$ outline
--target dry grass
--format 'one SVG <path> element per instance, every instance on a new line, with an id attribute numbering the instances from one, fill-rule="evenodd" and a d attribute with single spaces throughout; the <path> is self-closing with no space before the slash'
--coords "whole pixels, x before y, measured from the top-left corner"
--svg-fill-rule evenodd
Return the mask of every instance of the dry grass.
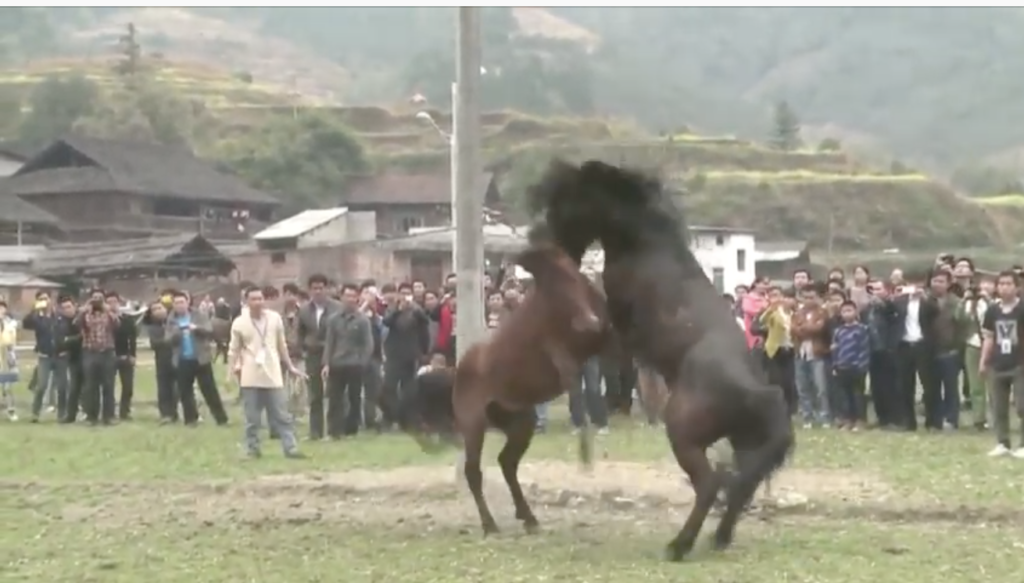
<path id="1" fill-rule="evenodd" d="M 849 173 L 828 173 L 805 170 L 793 170 L 773 172 L 767 171 L 710 170 L 702 173 L 708 180 L 755 182 L 800 182 L 804 183 L 813 182 L 867 182 L 881 183 L 894 182 L 923 182 L 931 180 L 924 174 L 903 174 L 899 175 L 885 174 Z"/>
<path id="2" fill-rule="evenodd" d="M 307 105 L 317 105 L 317 101 L 291 92 L 285 88 L 259 82 L 247 83 L 230 73 L 204 64 L 151 60 L 146 63 L 155 79 L 187 98 L 196 99 L 213 109 L 294 104 Z M 81 75 L 102 87 L 110 86 L 116 83 L 112 59 L 92 59 L 86 60 L 62 59 L 36 62 L 16 69 L 0 70 L 0 89 L 7 88 L 25 95 L 36 85 L 51 76 Z"/>
<path id="3" fill-rule="evenodd" d="M 1020 207 L 1024 207 L 1024 194 L 1007 194 L 988 197 L 981 197 L 969 199 L 974 203 L 985 206 Z"/>
<path id="4" fill-rule="evenodd" d="M 487 539 L 480 537 L 475 508 L 451 470 L 452 455 L 425 457 L 404 436 L 362 436 L 337 443 L 304 443 L 310 461 L 285 461 L 270 441 L 260 462 L 242 462 L 237 456 L 238 412 L 233 427 L 157 427 L 150 404 L 139 403 L 135 423 L 99 429 L 4 423 L 0 427 L 0 491 L 5 499 L 0 562 L 7 580 L 196 583 L 234 581 L 332 581 L 371 582 L 421 583 L 448 581 L 587 581 L 613 583 L 686 580 L 701 583 L 728 581 L 841 581 L 853 583 L 929 583 L 939 580 L 1004 583 L 1015 579 L 1022 569 L 1020 461 L 984 458 L 991 437 L 966 432 L 950 435 L 807 431 L 799 433 L 796 457 L 775 482 L 781 505 L 761 507 L 741 524 L 735 549 L 714 555 L 702 543 L 688 566 L 663 562 L 660 549 L 679 527 L 693 497 L 669 453 L 664 434 L 620 422 L 597 445 L 603 457 L 592 474 L 580 474 L 575 467 L 575 441 L 565 429 L 564 403 L 555 404 L 552 431 L 536 440 L 521 474 L 526 491 L 545 530 L 540 536 L 522 536 L 496 467 L 486 468 L 487 494 L 504 534 Z M 140 401 L 153 401 L 152 369 L 139 370 Z M 486 458 L 495 459 L 501 439 L 490 437 Z"/>

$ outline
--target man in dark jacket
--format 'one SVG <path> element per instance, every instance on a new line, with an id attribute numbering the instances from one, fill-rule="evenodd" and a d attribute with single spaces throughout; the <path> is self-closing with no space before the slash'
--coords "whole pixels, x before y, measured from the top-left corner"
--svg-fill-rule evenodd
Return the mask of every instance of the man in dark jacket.
<path id="1" fill-rule="evenodd" d="M 77 419 L 80 410 L 81 398 L 84 387 L 84 377 L 81 328 L 76 319 L 78 312 L 78 307 L 71 298 L 62 298 L 60 302 L 61 315 L 68 319 L 68 324 L 63 337 L 58 339 L 58 350 L 67 354 L 68 370 L 68 395 L 64 413 L 59 420 L 60 424 L 74 423 Z"/>
<path id="2" fill-rule="evenodd" d="M 134 316 L 125 314 L 119 318 L 117 327 L 114 332 L 114 348 L 116 360 L 116 374 L 119 379 L 121 387 L 118 415 L 120 420 L 125 421 L 131 420 L 131 403 L 133 399 L 138 327 Z M 112 313 L 121 313 L 121 300 L 117 292 L 109 291 L 105 294 L 105 300 Z"/>
<path id="3" fill-rule="evenodd" d="M 57 362 L 56 342 L 57 332 L 60 317 L 46 292 L 39 291 L 36 295 L 36 303 L 33 310 L 23 319 L 22 328 L 35 332 L 36 341 L 34 350 L 37 356 L 37 365 L 33 374 L 34 384 L 33 388 L 32 421 L 37 422 L 41 413 L 44 399 L 52 383 L 59 400 L 66 400 L 66 393 L 62 396 L 59 391 L 66 391 L 66 382 L 60 383 L 58 378 L 60 374 L 67 375 L 66 360 L 63 366 Z"/>
<path id="4" fill-rule="evenodd" d="M 870 299 L 861 312 L 861 320 L 868 328 L 871 347 L 869 370 L 871 400 L 879 426 L 886 428 L 895 428 L 899 423 L 897 399 L 897 374 L 895 351 L 901 339 L 900 331 L 896 324 L 898 317 L 896 310 L 889 298 L 889 293 L 883 281 L 876 280 L 869 283 Z"/>
<path id="5" fill-rule="evenodd" d="M 399 422 L 398 416 L 399 404 L 405 402 L 405 393 L 412 390 L 419 365 L 429 346 L 429 320 L 425 312 L 414 302 L 412 285 L 402 284 L 398 290 L 398 295 L 395 305 L 389 307 L 383 319 L 383 325 L 388 330 L 383 346 L 385 359 L 382 404 L 384 427 Z"/>
<path id="6" fill-rule="evenodd" d="M 173 347 L 170 342 L 167 332 L 166 324 L 168 312 L 167 307 L 161 302 L 156 302 L 151 305 L 148 313 L 143 321 L 151 347 L 154 353 L 158 408 L 161 424 L 175 423 L 179 420 L 178 409 L 179 400 L 177 388 L 176 373 L 173 363 Z"/>

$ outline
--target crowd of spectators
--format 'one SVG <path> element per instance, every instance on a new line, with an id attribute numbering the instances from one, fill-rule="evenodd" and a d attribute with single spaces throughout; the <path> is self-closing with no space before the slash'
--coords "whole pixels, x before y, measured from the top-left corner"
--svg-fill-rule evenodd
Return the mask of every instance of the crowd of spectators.
<path id="1" fill-rule="evenodd" d="M 965 423 L 964 411 L 970 411 L 970 423 L 977 432 L 993 430 L 996 443 L 988 455 L 1024 458 L 1024 434 L 1015 449 L 1009 427 L 1011 413 L 1024 418 L 1024 379 L 1022 375 L 1020 270 L 1015 268 L 990 276 L 976 273 L 972 260 L 944 255 L 920 278 L 908 278 L 897 268 L 886 278 L 874 278 L 865 266 L 854 267 L 849 279 L 842 269 L 832 269 L 825 281 L 813 281 L 808 270 L 797 270 L 785 286 L 760 279 L 728 296 L 756 359 L 762 363 L 768 380 L 783 389 L 792 411 L 807 428 L 830 428 L 858 431 L 871 427 L 894 431 L 915 431 L 919 428 L 918 395 L 923 413 L 923 428 L 930 431 L 956 431 Z"/>

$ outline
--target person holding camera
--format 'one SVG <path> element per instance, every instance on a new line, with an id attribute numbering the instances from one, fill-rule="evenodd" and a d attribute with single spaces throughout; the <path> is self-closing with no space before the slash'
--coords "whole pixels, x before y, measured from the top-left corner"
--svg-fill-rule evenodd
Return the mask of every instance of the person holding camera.
<path id="1" fill-rule="evenodd" d="M 113 424 L 115 412 L 114 378 L 116 371 L 115 334 L 120 322 L 120 315 L 106 303 L 103 290 L 92 290 L 89 301 L 74 319 L 74 324 L 80 328 L 82 340 L 82 369 L 84 377 L 82 398 L 87 420 L 90 425 L 95 425 L 101 422 L 105 425 Z"/>

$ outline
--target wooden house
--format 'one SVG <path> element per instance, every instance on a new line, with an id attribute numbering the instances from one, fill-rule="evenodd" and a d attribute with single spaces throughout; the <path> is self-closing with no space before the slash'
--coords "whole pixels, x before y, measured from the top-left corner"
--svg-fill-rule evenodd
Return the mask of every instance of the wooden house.
<path id="1" fill-rule="evenodd" d="M 273 211 L 280 205 L 273 197 L 248 186 L 238 178 L 221 172 L 184 149 L 156 144 L 95 139 L 73 136 L 59 139 L 33 156 L 11 176 L 0 182 L 0 193 L 5 197 L 16 196 L 55 217 L 67 241 L 100 241 L 139 237 L 201 233 L 214 238 L 247 237 L 271 221 Z"/>

